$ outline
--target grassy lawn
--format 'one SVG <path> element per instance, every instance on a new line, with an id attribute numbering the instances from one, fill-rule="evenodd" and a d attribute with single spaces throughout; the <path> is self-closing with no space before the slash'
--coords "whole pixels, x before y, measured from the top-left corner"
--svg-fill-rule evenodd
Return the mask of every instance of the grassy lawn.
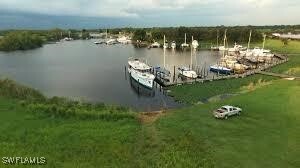
<path id="1" fill-rule="evenodd" d="M 234 94 L 240 92 L 244 90 L 244 87 L 246 87 L 250 85 L 258 85 L 256 84 L 263 82 L 267 82 L 276 79 L 276 78 L 270 76 L 259 75 L 255 75 L 245 78 L 232 79 L 228 80 L 222 80 L 211 82 L 207 82 L 202 84 L 188 85 L 174 86 L 170 87 L 171 93 L 168 94 L 175 97 L 174 98 L 178 101 L 189 104 L 195 104 L 199 102 L 205 102 L 210 98 L 218 95 L 229 94 Z"/>
<path id="2" fill-rule="evenodd" d="M 193 167 L 200 165 L 205 165 L 211 167 L 300 167 L 300 161 L 299 157 L 300 151 L 300 127 L 299 123 L 300 119 L 299 103 L 300 89 L 300 81 L 288 81 L 278 80 L 269 85 L 258 89 L 220 102 L 194 106 L 183 110 L 179 110 L 159 120 L 156 125 L 165 144 L 167 149 L 161 155 L 170 159 L 169 165 L 181 167 L 188 163 Z M 231 104 L 242 107 L 244 111 L 242 116 L 230 118 L 229 120 L 217 120 L 212 117 L 211 111 L 222 105 Z"/>

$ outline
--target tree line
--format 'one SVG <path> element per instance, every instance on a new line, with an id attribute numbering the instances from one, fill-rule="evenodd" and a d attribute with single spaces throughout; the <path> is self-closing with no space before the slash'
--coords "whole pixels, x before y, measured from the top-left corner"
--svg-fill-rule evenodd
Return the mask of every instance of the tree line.
<path id="1" fill-rule="evenodd" d="M 50 42 L 55 42 L 60 40 L 66 37 L 69 37 L 69 35 L 74 39 L 86 39 L 90 38 L 89 33 L 88 31 L 84 29 L 80 30 L 72 30 L 52 29 L 50 30 L 8 30 L 0 31 L 0 36 L 2 36 L 2 38 L 0 38 L 0 51 L 6 51 L 25 50 L 32 49 L 40 47 L 44 44 Z"/>
<path id="2" fill-rule="evenodd" d="M 249 38 L 250 31 L 252 31 L 252 35 L 251 42 L 261 42 L 263 39 L 262 33 L 259 31 L 250 27 L 193 27 L 179 27 L 177 28 L 160 28 L 142 29 L 138 29 L 134 31 L 133 40 L 136 41 L 136 40 L 152 42 L 155 41 L 161 41 L 165 35 L 168 42 L 174 41 L 177 43 L 183 43 L 185 40 L 185 33 L 187 37 L 187 42 L 190 42 L 192 38 L 201 42 L 217 44 L 217 40 L 219 44 L 223 43 L 224 34 L 227 29 L 227 43 L 235 43 L 233 42 L 241 43 L 247 43 Z"/>

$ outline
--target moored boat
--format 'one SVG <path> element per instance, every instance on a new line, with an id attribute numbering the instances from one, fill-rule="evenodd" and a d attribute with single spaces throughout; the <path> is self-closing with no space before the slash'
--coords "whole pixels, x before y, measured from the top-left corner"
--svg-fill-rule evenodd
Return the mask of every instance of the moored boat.
<path id="1" fill-rule="evenodd" d="M 232 69 L 228 68 L 224 66 L 216 65 L 212 65 L 211 67 L 210 65 L 210 70 L 211 72 L 215 72 L 223 74 L 228 74 L 232 73 Z"/>
<path id="2" fill-rule="evenodd" d="M 194 79 L 198 77 L 197 73 L 189 68 L 185 67 L 179 67 L 178 70 L 180 75 L 182 75 L 186 77 Z"/>
<path id="3" fill-rule="evenodd" d="M 176 48 L 176 42 L 174 40 L 171 44 L 171 48 L 174 49 Z"/>
<path id="4" fill-rule="evenodd" d="M 134 60 L 129 59 L 128 62 L 129 68 L 128 66 L 128 71 L 131 77 L 139 83 L 144 86 L 149 88 L 153 88 L 153 85 L 155 77 L 154 75 L 150 73 L 151 67 L 145 63 L 137 59 L 132 59 Z"/>

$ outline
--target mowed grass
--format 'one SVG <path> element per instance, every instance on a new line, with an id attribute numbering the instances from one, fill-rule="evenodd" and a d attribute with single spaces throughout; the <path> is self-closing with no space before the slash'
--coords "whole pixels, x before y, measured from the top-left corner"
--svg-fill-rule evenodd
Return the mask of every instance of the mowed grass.
<path id="1" fill-rule="evenodd" d="M 160 132 L 161 138 L 164 139 L 167 149 L 161 155 L 168 158 L 169 167 L 197 167 L 201 165 L 212 167 L 226 167 L 230 168 L 235 167 L 262 167 L 276 167 L 280 168 L 285 167 L 300 167 L 300 133 L 300 112 L 299 108 L 300 100 L 300 81 L 290 81 L 278 80 L 269 85 L 258 89 L 220 102 L 193 106 L 189 108 L 179 110 L 159 120 L 156 124 L 157 128 Z M 236 105 L 243 108 L 243 112 L 241 116 L 237 117 L 233 117 L 228 120 L 220 120 L 214 119 L 211 112 L 222 105 L 227 104 Z"/>
<path id="2" fill-rule="evenodd" d="M 276 79 L 276 78 L 270 76 L 258 75 L 254 75 L 246 78 L 228 79 L 215 81 L 211 82 L 201 83 L 190 85 L 173 86 L 169 88 L 171 91 L 169 95 L 174 97 L 175 100 L 188 104 L 195 104 L 201 102 L 205 102 L 210 98 L 217 95 L 230 94 L 234 94 L 240 91 L 241 91 L 242 87 L 249 86 L 247 85 L 254 84 L 254 85 L 260 81 L 266 82 L 269 81 Z"/>

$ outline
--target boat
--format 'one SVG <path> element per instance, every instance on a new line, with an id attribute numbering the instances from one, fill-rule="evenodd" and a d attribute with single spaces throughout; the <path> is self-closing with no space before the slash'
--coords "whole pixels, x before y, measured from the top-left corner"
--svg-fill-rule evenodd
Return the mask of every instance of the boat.
<path id="1" fill-rule="evenodd" d="M 124 36 L 117 38 L 117 41 L 122 44 L 130 44 L 132 42 L 130 38 L 125 36 Z"/>
<path id="2" fill-rule="evenodd" d="M 151 44 L 151 48 L 159 48 L 160 46 L 161 45 L 157 42 L 153 42 L 155 43 Z"/>
<path id="3" fill-rule="evenodd" d="M 196 40 L 192 40 L 192 45 L 194 49 L 197 49 L 199 45 L 198 41 Z"/>
<path id="4" fill-rule="evenodd" d="M 94 44 L 100 44 L 102 42 L 95 41 Z"/>
<path id="5" fill-rule="evenodd" d="M 184 48 L 189 47 L 189 44 L 186 43 L 186 32 L 185 35 L 185 43 L 181 44 L 181 47 Z"/>
<path id="6" fill-rule="evenodd" d="M 145 63 L 141 61 L 138 59 L 129 59 L 128 62 L 128 71 L 131 77 L 135 80 L 140 84 L 148 88 L 152 89 L 155 77 L 154 75 L 150 73 L 151 67 Z"/>
<path id="7" fill-rule="evenodd" d="M 133 77 L 129 78 L 129 80 L 131 88 L 134 92 L 135 93 L 139 96 L 146 97 L 154 97 L 155 95 L 155 90 L 144 86 L 142 85 L 134 79 L 132 78 Z"/>
<path id="8" fill-rule="evenodd" d="M 217 45 L 215 46 L 211 46 L 211 50 L 215 51 L 219 51 L 219 46 L 218 48 L 219 44 L 219 29 L 217 32 Z"/>
<path id="9" fill-rule="evenodd" d="M 233 48 L 228 48 L 228 52 L 238 52 L 241 51 L 246 49 L 241 45 L 237 45 L 237 44 L 236 42 Z"/>
<path id="10" fill-rule="evenodd" d="M 211 66 L 210 67 L 210 71 L 213 72 L 224 74 L 228 74 L 232 73 L 232 69 L 228 68 L 224 66 L 217 65 L 213 65 Z"/>
<path id="11" fill-rule="evenodd" d="M 179 67 L 178 70 L 180 75 L 182 75 L 186 77 L 194 79 L 198 77 L 197 73 L 189 68 L 185 67 Z"/>
<path id="12" fill-rule="evenodd" d="M 176 48 L 176 42 L 174 40 L 171 44 L 171 48 L 174 49 Z"/>
<path id="13" fill-rule="evenodd" d="M 164 43 L 163 48 L 165 49 L 169 48 L 169 45 L 166 41 L 165 34 L 164 36 Z"/>
<path id="14" fill-rule="evenodd" d="M 106 44 L 109 45 L 117 44 L 118 43 L 116 39 L 110 39 L 106 41 Z"/>
<path id="15" fill-rule="evenodd" d="M 219 47 L 215 46 L 211 46 L 211 50 L 215 51 L 219 51 Z"/>
<path id="16" fill-rule="evenodd" d="M 218 49 L 220 51 L 227 51 L 229 49 L 224 47 L 226 46 L 219 46 Z"/>
<path id="17" fill-rule="evenodd" d="M 224 35 L 224 45 L 223 46 L 219 46 L 219 51 L 226 51 L 229 49 L 227 48 L 226 48 L 227 34 L 226 36 L 227 32 L 227 30 L 226 28 Z"/>
<path id="18" fill-rule="evenodd" d="M 157 75 L 157 76 L 166 81 L 170 81 L 171 73 L 170 71 L 165 68 L 161 67 L 157 66 L 159 67 L 155 67 L 155 72 Z"/>

